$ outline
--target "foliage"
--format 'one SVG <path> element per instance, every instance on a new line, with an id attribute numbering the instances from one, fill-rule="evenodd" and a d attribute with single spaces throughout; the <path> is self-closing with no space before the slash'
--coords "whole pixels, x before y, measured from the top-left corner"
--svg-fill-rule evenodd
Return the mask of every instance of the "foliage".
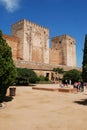
<path id="1" fill-rule="evenodd" d="M 2 31 L 0 31 L 0 100 L 4 100 L 3 99 L 6 93 L 7 89 L 14 81 L 17 73 L 16 72 L 16 68 L 13 62 L 12 58 L 12 54 L 11 49 L 3 38 L 2 35 Z"/>
<path id="2" fill-rule="evenodd" d="M 37 83 L 42 84 L 50 84 L 51 82 L 51 80 L 50 82 L 48 77 L 44 77 L 43 75 L 40 75 L 37 80 Z"/>
<path id="3" fill-rule="evenodd" d="M 53 68 L 53 71 L 58 73 L 61 74 L 64 72 L 63 68 Z"/>
<path id="4" fill-rule="evenodd" d="M 83 81 L 87 82 L 87 35 L 85 35 L 84 50 L 83 51 L 83 57 L 82 70 L 82 75 Z"/>
<path id="5" fill-rule="evenodd" d="M 73 83 L 81 80 L 82 79 L 81 74 L 81 72 L 75 69 L 71 69 L 73 70 L 70 70 L 64 73 L 63 78 L 63 82 L 64 84 L 67 79 L 68 81 L 71 80 L 72 82 Z"/>
<path id="6" fill-rule="evenodd" d="M 38 78 L 38 81 L 45 81 L 45 77 L 42 75 L 41 74 Z"/>
<path id="7" fill-rule="evenodd" d="M 17 68 L 17 74 L 16 81 L 15 81 L 17 85 L 29 85 L 29 83 L 36 83 L 37 79 L 37 75 L 36 74 L 33 70 L 25 68 Z"/>
<path id="8" fill-rule="evenodd" d="M 45 76 L 41 75 L 38 77 L 38 81 L 49 81 L 49 78 L 47 77 L 43 77 Z"/>
<path id="9" fill-rule="evenodd" d="M 45 81 L 49 81 L 49 78 L 47 77 L 45 77 Z"/>
<path id="10" fill-rule="evenodd" d="M 36 83 L 40 84 L 53 84 L 53 82 L 49 80 L 50 81 L 40 81 Z"/>

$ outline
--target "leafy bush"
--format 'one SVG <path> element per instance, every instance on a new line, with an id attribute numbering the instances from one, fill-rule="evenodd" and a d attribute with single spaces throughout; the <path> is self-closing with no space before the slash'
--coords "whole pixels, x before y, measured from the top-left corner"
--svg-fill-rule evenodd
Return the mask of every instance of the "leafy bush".
<path id="1" fill-rule="evenodd" d="M 45 77 L 45 81 L 49 81 L 49 78 L 47 77 Z"/>
<path id="2" fill-rule="evenodd" d="M 49 79 L 48 77 L 43 77 L 45 76 L 41 75 L 39 76 L 37 81 L 39 82 L 37 83 L 46 83 L 50 80 Z"/>
<path id="3" fill-rule="evenodd" d="M 33 70 L 25 68 L 17 68 L 17 75 L 15 83 L 16 81 L 16 85 L 29 85 L 29 83 L 36 83 L 37 79 L 37 75 L 36 74 Z"/>
<path id="4" fill-rule="evenodd" d="M 45 81 L 45 77 L 42 75 L 41 74 L 38 78 L 38 81 Z"/>

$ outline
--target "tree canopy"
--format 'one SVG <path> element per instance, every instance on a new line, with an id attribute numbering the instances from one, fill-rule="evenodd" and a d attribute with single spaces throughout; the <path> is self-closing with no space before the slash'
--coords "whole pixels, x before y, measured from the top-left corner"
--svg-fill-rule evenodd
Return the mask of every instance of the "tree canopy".
<path id="1" fill-rule="evenodd" d="M 53 71 L 57 73 L 62 74 L 64 72 L 63 68 L 53 68 Z"/>
<path id="2" fill-rule="evenodd" d="M 6 42 L 7 41 L 3 39 L 2 31 L 0 29 L 0 99 L 1 99 L 5 96 L 7 89 L 14 81 L 16 77 L 16 68 L 13 62 L 11 49 Z"/>
<path id="3" fill-rule="evenodd" d="M 84 45 L 83 56 L 82 69 L 82 75 L 83 81 L 87 82 L 87 35 L 85 35 L 85 40 Z"/>
<path id="4" fill-rule="evenodd" d="M 63 78 L 63 82 L 65 82 L 67 80 L 71 80 L 72 82 L 72 83 L 80 81 L 82 79 L 81 74 L 81 72 L 75 69 L 71 69 L 73 70 L 66 71 L 64 74 Z"/>

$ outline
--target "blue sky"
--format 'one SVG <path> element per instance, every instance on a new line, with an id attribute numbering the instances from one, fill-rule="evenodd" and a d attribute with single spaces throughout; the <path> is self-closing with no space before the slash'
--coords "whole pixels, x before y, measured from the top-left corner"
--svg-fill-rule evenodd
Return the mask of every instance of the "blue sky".
<path id="1" fill-rule="evenodd" d="M 0 22 L 0 28 L 3 32 L 5 34 L 11 35 L 11 25 L 16 22 L 24 18 L 31 21 L 43 26 L 49 28 L 50 32 L 50 38 L 54 37 L 52 36 L 57 36 L 65 34 L 67 34 L 75 38 L 76 39 L 76 43 L 77 61 L 77 66 L 81 66 L 82 65 L 83 53 L 84 44 L 85 34 L 87 34 L 87 0 L 0 0 Z"/>

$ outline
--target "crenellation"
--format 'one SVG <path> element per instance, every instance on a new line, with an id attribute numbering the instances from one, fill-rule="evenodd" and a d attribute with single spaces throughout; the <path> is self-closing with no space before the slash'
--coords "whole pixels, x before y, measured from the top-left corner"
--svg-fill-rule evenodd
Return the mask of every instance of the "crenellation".
<path id="1" fill-rule="evenodd" d="M 60 36 L 56 36 L 52 38 L 53 40 L 57 39 L 57 38 L 61 40 L 62 39 L 73 40 L 71 41 L 75 42 L 75 39 L 72 37 L 66 34 Z"/>
<path id="2" fill-rule="evenodd" d="M 25 19 L 23 19 L 11 25 L 15 26 L 19 24 L 19 25 L 24 23 Z"/>
<path id="3" fill-rule="evenodd" d="M 26 20 L 25 19 L 26 22 L 25 23 L 26 25 L 30 25 L 36 28 L 40 28 L 39 29 L 41 28 L 43 30 L 44 28 L 44 31 L 50 30 L 49 29 L 42 26 L 30 21 Z"/>

